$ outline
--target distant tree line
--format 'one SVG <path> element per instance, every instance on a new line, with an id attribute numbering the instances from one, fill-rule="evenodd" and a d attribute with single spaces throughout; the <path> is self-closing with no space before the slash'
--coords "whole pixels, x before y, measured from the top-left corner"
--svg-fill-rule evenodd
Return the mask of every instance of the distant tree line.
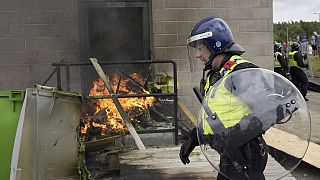
<path id="1" fill-rule="evenodd" d="M 318 33 L 319 35 L 320 27 L 320 23 L 315 21 L 311 22 L 298 21 L 292 22 L 293 21 L 289 22 L 282 22 L 274 23 L 273 32 L 274 30 L 274 40 L 278 42 L 281 42 L 286 41 L 287 27 L 288 29 L 288 35 L 289 39 L 294 40 L 296 40 L 296 37 L 299 36 L 301 37 L 306 36 L 308 40 L 309 44 L 314 31 Z"/>

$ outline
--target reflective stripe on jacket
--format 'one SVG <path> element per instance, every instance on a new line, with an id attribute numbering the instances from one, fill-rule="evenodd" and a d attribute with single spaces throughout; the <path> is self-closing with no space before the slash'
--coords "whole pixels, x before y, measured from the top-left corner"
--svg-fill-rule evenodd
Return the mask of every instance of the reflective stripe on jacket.
<path id="1" fill-rule="evenodd" d="M 275 69 L 277 67 L 282 67 L 279 61 L 278 60 L 278 55 L 282 55 L 281 54 L 280 52 L 275 52 L 274 55 L 275 59 L 274 57 L 274 65 Z"/>
<path id="2" fill-rule="evenodd" d="M 239 56 L 235 55 L 231 57 L 225 64 L 228 64 L 228 62 L 231 66 L 229 68 L 225 68 L 225 66 L 222 67 L 219 72 L 220 72 L 220 74 L 221 78 L 222 78 L 232 72 L 233 70 L 236 66 L 236 65 L 247 62 L 251 63 L 252 62 L 245 60 L 241 60 L 243 59 Z M 207 77 L 206 83 L 204 89 L 205 95 L 206 93 L 210 87 L 210 80 L 209 80 L 211 75 Z"/>

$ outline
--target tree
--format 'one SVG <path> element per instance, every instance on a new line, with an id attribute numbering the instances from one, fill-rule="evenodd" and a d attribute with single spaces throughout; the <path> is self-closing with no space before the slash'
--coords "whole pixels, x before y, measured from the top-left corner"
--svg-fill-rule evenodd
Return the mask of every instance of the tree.
<path id="1" fill-rule="evenodd" d="M 303 37 L 301 36 L 306 36 L 309 42 L 310 42 L 313 32 L 315 31 L 319 33 L 319 31 L 320 23 L 315 21 L 311 22 L 306 22 L 302 21 L 298 22 L 299 21 L 293 22 L 294 21 L 289 21 L 287 22 L 282 22 L 274 23 L 273 29 L 274 33 L 274 40 L 278 42 L 281 42 L 287 39 L 286 35 L 287 29 L 288 27 L 288 38 L 292 39 L 296 39 L 297 36 Z"/>

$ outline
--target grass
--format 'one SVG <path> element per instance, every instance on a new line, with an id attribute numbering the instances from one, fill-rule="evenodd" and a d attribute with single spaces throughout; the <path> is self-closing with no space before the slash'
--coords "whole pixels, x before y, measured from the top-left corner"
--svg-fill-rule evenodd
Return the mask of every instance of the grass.
<path id="1" fill-rule="evenodd" d="M 319 56 L 311 56 L 311 63 L 314 76 L 319 77 L 320 77 L 320 60 Z"/>

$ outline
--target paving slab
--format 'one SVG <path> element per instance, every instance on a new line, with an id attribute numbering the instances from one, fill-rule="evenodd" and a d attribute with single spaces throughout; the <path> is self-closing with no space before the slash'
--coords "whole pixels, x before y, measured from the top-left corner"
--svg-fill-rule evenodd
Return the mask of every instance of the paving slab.
<path id="1" fill-rule="evenodd" d="M 215 180 L 218 172 L 210 165 L 201 152 L 200 148 L 195 148 L 190 157 L 191 163 L 187 165 L 183 165 L 180 161 L 179 156 L 179 152 L 180 146 L 149 148 L 144 151 L 134 150 L 126 151 L 119 153 L 120 165 L 121 179 L 135 180 L 146 179 L 156 180 L 169 179 L 182 179 L 186 180 L 197 179 L 208 179 Z M 308 107 L 310 112 L 312 132 L 311 135 L 311 142 L 318 147 L 320 143 L 320 93 L 309 91 L 307 97 L 311 100 L 307 102 Z M 301 179 L 308 180 L 320 179 L 320 170 L 303 162 L 299 165 L 297 169 L 282 179 L 287 180 Z M 278 163 L 270 161 L 268 167 L 270 172 L 274 171 L 275 172 L 279 171 Z"/>
<path id="2" fill-rule="evenodd" d="M 173 147 L 152 148 L 148 148 L 144 151 L 136 150 L 126 151 L 119 154 L 121 178 L 129 180 L 137 180 L 144 179 L 161 180 L 182 179 L 186 180 L 205 179 L 209 179 L 213 180 L 216 179 L 218 173 L 209 163 L 205 158 L 201 151 L 199 147 L 196 147 L 190 156 L 191 163 L 187 165 L 182 164 L 179 158 L 179 154 L 180 146 L 171 146 Z M 283 172 L 282 168 L 279 164 L 274 161 L 268 161 L 268 172 L 271 173 Z M 289 174 L 282 180 L 295 180 L 296 178 Z M 268 158 L 272 159 L 271 156 Z"/>

